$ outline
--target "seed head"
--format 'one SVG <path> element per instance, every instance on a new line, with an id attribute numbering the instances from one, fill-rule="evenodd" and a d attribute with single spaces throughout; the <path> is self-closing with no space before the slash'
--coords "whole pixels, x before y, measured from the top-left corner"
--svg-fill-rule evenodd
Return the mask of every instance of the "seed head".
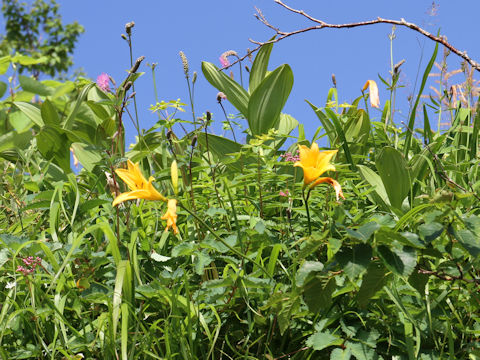
<path id="1" fill-rule="evenodd" d="M 185 76 L 188 78 L 189 76 L 189 66 L 188 61 L 183 51 L 180 51 L 179 53 L 182 63 L 184 71 Z"/>

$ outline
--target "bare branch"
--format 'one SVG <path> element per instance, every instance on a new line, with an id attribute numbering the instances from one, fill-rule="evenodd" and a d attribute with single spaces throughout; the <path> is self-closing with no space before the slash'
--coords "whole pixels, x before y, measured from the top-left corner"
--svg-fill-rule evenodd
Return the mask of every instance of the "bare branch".
<path id="1" fill-rule="evenodd" d="M 264 45 L 272 43 L 276 43 L 291 36 L 314 30 L 320 30 L 326 28 L 333 28 L 337 29 L 344 28 L 351 28 L 379 24 L 388 24 L 406 27 L 415 31 L 432 40 L 444 46 L 452 52 L 463 59 L 476 70 L 480 72 L 480 63 L 472 59 L 468 56 L 466 51 L 460 51 L 448 42 L 445 36 L 440 35 L 436 36 L 415 24 L 408 22 L 404 19 L 396 20 L 379 18 L 367 21 L 339 24 L 330 24 L 313 17 L 302 10 L 295 9 L 287 5 L 280 0 L 274 0 L 275 2 L 289 11 L 300 15 L 317 24 L 309 27 L 289 32 L 285 32 L 281 31 L 276 27 L 269 23 L 261 11 L 258 8 L 255 17 L 265 25 L 276 32 L 279 36 L 272 40 L 265 42 L 261 42 L 250 39 L 248 40 L 258 46 L 251 50 L 246 55 L 238 59 L 226 67 L 222 68 L 222 70 L 230 67 L 257 51 Z"/>

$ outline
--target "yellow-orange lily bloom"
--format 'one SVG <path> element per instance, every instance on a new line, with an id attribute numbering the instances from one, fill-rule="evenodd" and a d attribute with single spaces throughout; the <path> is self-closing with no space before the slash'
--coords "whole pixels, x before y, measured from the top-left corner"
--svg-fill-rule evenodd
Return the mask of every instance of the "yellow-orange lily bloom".
<path id="1" fill-rule="evenodd" d="M 177 205 L 176 207 L 177 201 L 176 199 L 169 199 L 167 205 L 167 210 L 165 214 L 161 217 L 162 220 L 166 220 L 167 224 L 165 230 L 166 232 L 171 226 L 172 230 L 173 228 L 174 234 L 178 234 L 178 229 L 176 225 L 177 216 L 176 211 Z"/>
<path id="2" fill-rule="evenodd" d="M 309 186 L 313 188 L 321 183 L 329 183 L 335 188 L 337 201 L 341 196 L 344 200 L 344 196 L 340 184 L 335 180 L 329 177 L 320 177 L 325 171 L 335 171 L 334 165 L 330 163 L 331 158 L 336 154 L 338 150 L 319 151 L 319 146 L 314 142 L 310 148 L 304 145 L 299 145 L 300 160 L 294 163 L 294 166 L 302 167 L 304 174 L 304 186 Z"/>
<path id="3" fill-rule="evenodd" d="M 128 159 L 128 169 L 117 169 L 115 170 L 117 174 L 127 185 L 131 191 L 126 192 L 119 195 L 113 201 L 112 205 L 115 206 L 122 202 L 135 199 L 156 200 L 166 201 L 168 200 L 154 188 L 152 183 L 154 179 L 151 175 L 148 181 L 147 181 L 141 172 L 138 162 L 135 164 Z"/>
<path id="4" fill-rule="evenodd" d="M 362 90 L 365 91 L 368 87 L 369 89 L 370 97 L 370 103 L 372 107 L 379 108 L 380 103 L 379 96 L 378 87 L 375 81 L 373 80 L 367 80 Z"/>

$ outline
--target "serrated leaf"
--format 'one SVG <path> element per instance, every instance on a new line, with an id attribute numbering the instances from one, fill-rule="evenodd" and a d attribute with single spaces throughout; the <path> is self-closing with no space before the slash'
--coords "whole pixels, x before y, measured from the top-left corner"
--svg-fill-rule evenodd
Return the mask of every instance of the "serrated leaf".
<path id="1" fill-rule="evenodd" d="M 308 338 L 306 342 L 306 345 L 318 351 L 334 345 L 341 345 L 343 341 L 338 335 L 333 335 L 327 332 L 316 332 Z"/>
<path id="2" fill-rule="evenodd" d="M 369 264 L 366 274 L 363 277 L 362 283 L 360 289 L 357 294 L 357 301 L 360 307 L 365 307 L 369 302 L 370 298 L 374 296 L 380 289 L 382 289 L 386 281 L 386 270 L 384 266 L 378 261 L 374 261 Z"/>
<path id="3" fill-rule="evenodd" d="M 338 252 L 335 257 L 347 276 L 352 280 L 357 277 L 365 271 L 366 271 L 367 267 L 371 260 L 372 253 L 372 249 L 369 245 L 363 244 L 359 244 L 351 248 L 345 248 Z"/>
<path id="4" fill-rule="evenodd" d="M 350 349 L 344 349 L 336 348 L 331 352 L 330 356 L 330 360 L 349 360 L 351 357 L 351 353 Z"/>
<path id="5" fill-rule="evenodd" d="M 443 225 L 440 224 L 435 222 L 431 222 L 429 223 L 423 224 L 418 227 L 418 231 L 420 235 L 424 240 L 427 244 L 428 244 L 434 240 L 442 234 L 444 229 Z"/>
<path id="6" fill-rule="evenodd" d="M 375 235 L 375 238 L 379 244 L 380 243 L 388 245 L 392 243 L 393 241 L 397 241 L 403 245 L 410 246 L 416 248 L 425 249 L 425 245 L 419 238 L 416 234 L 407 232 L 402 233 L 398 233 L 391 229 L 386 227 L 382 227 Z"/>
<path id="7" fill-rule="evenodd" d="M 480 240 L 478 236 L 474 235 L 471 231 L 465 229 L 461 229 L 454 232 L 456 238 L 463 247 L 467 250 L 469 254 L 475 258 L 480 254 Z"/>
<path id="8" fill-rule="evenodd" d="M 373 233 L 379 229 L 380 225 L 376 222 L 372 221 L 361 226 L 356 230 L 349 229 L 347 228 L 346 230 L 349 235 L 364 242 L 365 243 L 369 240 Z"/>
<path id="9" fill-rule="evenodd" d="M 204 271 L 205 266 L 209 265 L 213 260 L 210 256 L 202 251 L 197 253 L 194 261 L 195 271 L 197 275 L 202 275 Z"/>
<path id="10" fill-rule="evenodd" d="M 153 250 L 149 257 L 153 258 L 151 259 L 157 262 L 165 262 L 171 259 L 171 257 L 169 257 L 161 255 L 154 251 Z"/>
<path id="11" fill-rule="evenodd" d="M 308 307 L 311 312 L 316 313 L 322 309 L 326 309 L 331 306 L 332 302 L 332 294 L 336 287 L 335 281 L 333 278 L 328 280 L 328 281 L 317 276 L 308 281 L 304 286 L 304 300 Z"/>
<path id="12" fill-rule="evenodd" d="M 417 256 L 416 252 L 413 248 L 407 247 L 392 249 L 384 245 L 380 245 L 377 249 L 377 252 L 387 268 L 397 275 L 402 276 L 409 276 L 413 270 L 417 262 Z"/>
<path id="13" fill-rule="evenodd" d="M 185 242 L 175 246 L 172 250 L 172 257 L 177 257 L 182 256 L 189 255 L 193 254 L 196 249 L 195 244 L 186 242 Z"/>
<path id="14" fill-rule="evenodd" d="M 302 265 L 298 271 L 296 275 L 296 283 L 299 287 L 303 286 L 304 282 L 311 273 L 320 272 L 324 269 L 324 265 L 320 262 L 316 261 L 305 261 Z"/>

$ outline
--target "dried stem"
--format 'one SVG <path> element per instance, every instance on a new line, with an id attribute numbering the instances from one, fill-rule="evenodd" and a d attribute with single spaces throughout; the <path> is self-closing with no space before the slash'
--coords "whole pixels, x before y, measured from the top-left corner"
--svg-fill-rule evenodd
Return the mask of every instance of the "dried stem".
<path id="1" fill-rule="evenodd" d="M 300 15 L 319 25 L 316 25 L 288 32 L 281 31 L 280 29 L 269 23 L 261 11 L 257 9 L 257 14 L 253 15 L 266 26 L 273 30 L 279 36 L 274 39 L 265 42 L 261 42 L 249 39 L 253 43 L 257 45 L 254 49 L 250 50 L 242 57 L 222 69 L 226 69 L 245 59 L 253 53 L 259 50 L 262 46 L 280 41 L 291 36 L 315 30 L 321 30 L 327 28 L 333 28 L 337 29 L 344 28 L 351 28 L 379 24 L 388 24 L 406 27 L 419 33 L 433 41 L 441 44 L 471 65 L 475 70 L 480 72 L 480 64 L 468 56 L 466 51 L 459 50 L 449 43 L 445 36 L 440 35 L 436 36 L 415 24 L 407 21 L 402 18 L 400 20 L 386 19 L 379 17 L 373 20 L 340 24 L 330 24 L 322 20 L 313 17 L 302 10 L 295 9 L 287 5 L 280 0 L 274 0 L 275 2 L 289 11 Z"/>

